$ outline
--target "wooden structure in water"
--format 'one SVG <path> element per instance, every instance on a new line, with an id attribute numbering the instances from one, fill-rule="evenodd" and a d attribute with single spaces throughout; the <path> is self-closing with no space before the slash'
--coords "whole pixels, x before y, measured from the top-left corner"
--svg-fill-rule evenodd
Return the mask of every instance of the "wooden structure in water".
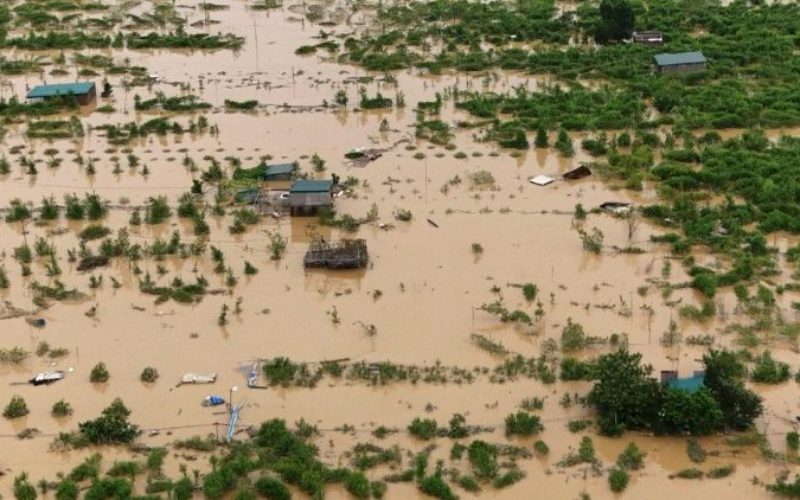
<path id="1" fill-rule="evenodd" d="M 353 240 L 344 240 L 334 243 L 328 243 L 324 241 L 317 241 L 312 243 L 304 257 L 304 268 L 310 268 L 345 269 L 351 269 L 366 268 L 368 261 L 368 255 L 366 242 L 363 238 Z"/>

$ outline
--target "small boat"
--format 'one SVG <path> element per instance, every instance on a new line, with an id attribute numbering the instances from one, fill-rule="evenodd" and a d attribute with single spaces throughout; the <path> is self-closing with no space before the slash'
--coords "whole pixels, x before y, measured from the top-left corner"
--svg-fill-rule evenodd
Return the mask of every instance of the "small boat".
<path id="1" fill-rule="evenodd" d="M 63 379 L 65 375 L 63 371 L 55 371 L 51 372 L 42 372 L 38 374 L 34 377 L 29 380 L 29 383 L 35 386 L 51 384 L 59 380 Z"/>
<path id="2" fill-rule="evenodd" d="M 206 407 L 213 406 L 217 406 L 225 404 L 225 400 L 222 397 L 214 395 L 210 395 L 205 398 L 204 399 L 201 404 Z"/>
<path id="3" fill-rule="evenodd" d="M 181 383 L 186 384 L 210 384 L 215 382 L 217 377 L 216 373 L 207 374 L 187 373 L 182 377 Z"/>

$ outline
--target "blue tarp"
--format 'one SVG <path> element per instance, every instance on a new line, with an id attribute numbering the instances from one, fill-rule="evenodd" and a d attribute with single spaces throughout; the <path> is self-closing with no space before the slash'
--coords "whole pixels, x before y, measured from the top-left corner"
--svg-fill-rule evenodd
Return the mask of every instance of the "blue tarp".
<path id="1" fill-rule="evenodd" d="M 213 406 L 221 405 L 225 403 L 225 400 L 221 397 L 212 395 L 207 398 L 208 403 Z"/>

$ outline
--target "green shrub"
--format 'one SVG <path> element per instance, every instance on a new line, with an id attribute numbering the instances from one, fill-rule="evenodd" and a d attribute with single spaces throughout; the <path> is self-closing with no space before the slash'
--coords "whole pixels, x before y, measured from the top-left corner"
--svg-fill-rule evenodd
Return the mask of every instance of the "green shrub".
<path id="1" fill-rule="evenodd" d="M 787 433 L 786 438 L 787 447 L 792 451 L 797 452 L 800 447 L 800 434 L 795 431 L 791 431 Z"/>
<path id="2" fill-rule="evenodd" d="M 635 443 L 631 442 L 627 446 L 618 457 L 617 462 L 618 467 L 623 470 L 637 470 L 642 468 L 644 464 L 644 458 L 646 457 L 646 453 L 641 451 Z"/>
<path id="3" fill-rule="evenodd" d="M 613 492 L 621 492 L 625 490 L 629 482 L 629 475 L 625 470 L 621 469 L 613 469 L 609 474 L 608 479 L 610 487 Z"/>
<path id="4" fill-rule="evenodd" d="M 110 378 L 110 374 L 104 362 L 100 362 L 92 368 L 90 375 L 90 381 L 93 383 L 103 383 L 107 382 Z"/>
<path id="5" fill-rule="evenodd" d="M 71 405 L 63 399 L 53 404 L 51 411 L 51 415 L 55 417 L 63 417 L 71 415 L 73 412 Z"/>
<path id="6" fill-rule="evenodd" d="M 763 354 L 755 359 L 755 365 L 751 373 L 752 380 L 759 383 L 774 384 L 785 382 L 790 378 L 790 370 L 788 364 L 774 360 L 769 351 L 765 351 Z"/>
<path id="7" fill-rule="evenodd" d="M 533 448 L 536 453 L 540 455 L 545 456 L 549 454 L 549 448 L 545 442 L 541 440 L 538 440 L 534 443 Z"/>
<path id="8" fill-rule="evenodd" d="M 258 493 L 260 495 L 268 500 L 291 500 L 292 496 L 285 484 L 283 484 L 280 480 L 267 476 L 260 476 L 253 485 Z"/>
<path id="9" fill-rule="evenodd" d="M 142 370 L 140 376 L 140 380 L 145 383 L 153 383 L 159 378 L 159 374 L 157 369 L 153 367 L 147 367 Z"/>
<path id="10" fill-rule="evenodd" d="M 22 417 L 28 414 L 29 410 L 27 405 L 25 401 L 22 397 L 18 395 L 13 395 L 10 401 L 4 409 L 3 416 L 8 419 L 13 419 Z"/>
<path id="11" fill-rule="evenodd" d="M 429 440 L 437 436 L 438 423 L 432 419 L 422 419 L 417 417 L 408 425 L 408 430 L 411 435 L 422 440 Z"/>
<path id="12" fill-rule="evenodd" d="M 544 428 L 539 417 L 525 412 L 520 411 L 514 414 L 509 414 L 505 420 L 505 432 L 506 436 L 516 435 L 529 436 L 537 434 L 544 429 Z"/>

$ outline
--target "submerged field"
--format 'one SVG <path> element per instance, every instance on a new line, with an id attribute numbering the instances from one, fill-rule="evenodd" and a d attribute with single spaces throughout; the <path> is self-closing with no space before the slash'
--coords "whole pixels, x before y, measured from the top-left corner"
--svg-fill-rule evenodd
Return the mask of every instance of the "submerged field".
<path id="1" fill-rule="evenodd" d="M 798 313 L 800 309 L 798 164 L 800 7 L 793 3 L 704 1 L 610 2 L 631 5 L 636 29 L 662 29 L 663 46 L 593 42 L 602 18 L 597 2 L 356 2 L 25 0 L 0 4 L 0 385 L 0 496 L 20 498 L 346 498 L 612 498 L 798 497 Z M 260 184 L 245 169 L 289 161 L 307 178 L 339 180 L 333 213 L 301 218 L 237 201 L 236 193 L 255 188 L 287 189 L 288 183 Z M 304 270 L 302 261 L 311 242 L 361 238 L 368 244 L 369 265 L 359 270 Z M 36 84 L 95 81 L 99 98 L 83 107 L 68 98 L 29 105 L 23 97 Z M 709 57 L 705 71 L 672 75 L 653 74 L 653 54 L 695 50 Z M 655 380 L 668 370 L 683 378 L 705 370 L 705 383 L 697 392 L 666 388 Z M 212 394 L 242 406 L 233 439 L 227 443 L 228 407 L 201 405 Z M 37 373 L 59 370 L 66 376 L 50 386 L 26 384 Z M 217 374 L 214 385 L 178 384 L 186 373 Z M 372 162 L 349 158 L 355 147 L 381 152 Z M 583 164 L 593 175 L 576 181 L 560 177 Z M 632 205 L 616 213 L 599 208 L 606 201 Z M 557 179 L 544 187 L 528 182 L 536 174 Z M 261 388 L 249 388 L 246 377 L 255 366 Z"/>

